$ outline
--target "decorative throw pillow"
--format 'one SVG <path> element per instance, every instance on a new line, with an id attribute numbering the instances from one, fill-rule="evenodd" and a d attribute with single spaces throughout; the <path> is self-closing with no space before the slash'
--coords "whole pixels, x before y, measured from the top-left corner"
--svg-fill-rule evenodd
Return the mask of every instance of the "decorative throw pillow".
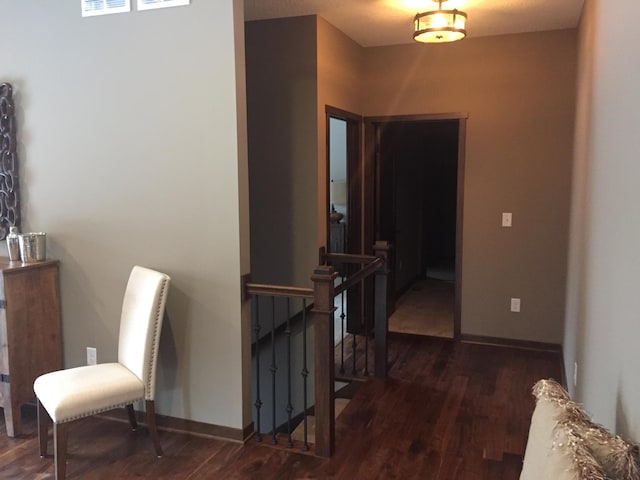
<path id="1" fill-rule="evenodd" d="M 560 423 L 556 419 L 565 413 L 565 406 L 570 400 L 559 391 L 552 391 L 545 388 L 545 394 L 537 397 L 536 407 L 533 413 L 520 480 L 607 480 L 602 468 L 581 439 L 579 434 L 570 422 Z"/>
<path id="2" fill-rule="evenodd" d="M 533 387 L 533 395 L 537 398 L 536 410 L 540 407 L 543 411 L 548 410 L 547 415 L 552 415 L 557 425 L 554 427 L 555 447 L 564 442 L 563 435 L 567 434 L 568 443 L 574 443 L 576 447 L 570 449 L 574 465 L 585 471 L 591 471 L 594 476 L 591 464 L 594 459 L 609 480 L 640 480 L 640 456 L 638 446 L 628 443 L 619 436 L 613 435 L 600 425 L 594 423 L 581 406 L 570 399 L 569 395 L 563 387 L 553 380 L 541 380 Z M 576 476 L 577 479 L 598 477 Z"/>
<path id="3" fill-rule="evenodd" d="M 609 479 L 616 480 L 640 480 L 640 456 L 638 446 L 627 442 L 619 436 L 615 436 L 599 425 L 592 423 L 583 427 L 580 433 L 589 449 L 602 466 Z"/>

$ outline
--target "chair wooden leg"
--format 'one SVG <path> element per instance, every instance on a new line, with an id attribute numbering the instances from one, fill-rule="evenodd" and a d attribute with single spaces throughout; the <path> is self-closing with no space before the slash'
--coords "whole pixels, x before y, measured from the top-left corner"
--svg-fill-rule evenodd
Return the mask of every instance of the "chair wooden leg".
<path id="1" fill-rule="evenodd" d="M 155 411 L 155 405 L 153 400 L 146 400 L 145 408 L 146 412 L 147 422 L 151 439 L 154 445 L 155 450 L 158 457 L 162 457 L 163 455 L 156 426 Z"/>
<path id="2" fill-rule="evenodd" d="M 129 404 L 125 406 L 128 414 L 129 421 L 132 431 L 136 431 L 138 427 L 134 409 L 133 404 Z"/>
<path id="3" fill-rule="evenodd" d="M 68 428 L 68 423 L 54 423 L 54 450 L 55 472 L 55 480 L 64 480 L 66 473 L 67 448 Z"/>
<path id="4" fill-rule="evenodd" d="M 48 433 L 48 427 L 50 419 L 48 414 L 43 406 L 37 398 L 37 417 L 38 429 L 39 449 L 40 457 L 42 458 L 46 457 L 47 453 Z"/>

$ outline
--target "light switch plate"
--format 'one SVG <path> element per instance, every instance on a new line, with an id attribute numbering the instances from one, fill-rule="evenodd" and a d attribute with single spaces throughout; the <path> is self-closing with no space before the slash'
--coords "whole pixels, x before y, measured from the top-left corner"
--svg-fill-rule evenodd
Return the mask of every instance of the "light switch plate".
<path id="1" fill-rule="evenodd" d="M 508 212 L 504 212 L 503 214 L 502 212 L 502 226 L 505 227 L 511 227 L 512 225 L 512 213 Z"/>
<path id="2" fill-rule="evenodd" d="M 520 312 L 521 303 L 520 298 L 511 298 L 511 307 L 510 305 L 511 312 Z"/>

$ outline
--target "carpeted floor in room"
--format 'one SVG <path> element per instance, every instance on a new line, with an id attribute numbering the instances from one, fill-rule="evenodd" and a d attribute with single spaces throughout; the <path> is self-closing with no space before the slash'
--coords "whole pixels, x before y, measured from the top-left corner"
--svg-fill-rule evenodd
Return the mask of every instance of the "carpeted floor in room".
<path id="1" fill-rule="evenodd" d="M 389 320 L 389 331 L 393 332 L 449 338 L 453 338 L 455 290 L 455 283 L 444 279 L 429 277 L 417 280 L 397 301 L 395 311 Z"/>

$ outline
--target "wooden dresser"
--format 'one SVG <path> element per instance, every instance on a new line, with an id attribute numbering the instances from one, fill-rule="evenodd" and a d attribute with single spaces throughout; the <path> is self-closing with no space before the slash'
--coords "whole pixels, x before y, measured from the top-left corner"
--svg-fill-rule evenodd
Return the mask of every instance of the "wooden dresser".
<path id="1" fill-rule="evenodd" d="M 19 262 L 11 262 L 6 258 L 0 258 L 0 405 L 4 410 L 7 435 L 13 437 L 21 434 L 21 421 L 20 406 L 34 400 L 33 381 L 41 374 L 60 369 L 62 365 L 58 276 L 58 260 L 50 260 L 26 264 Z"/>

